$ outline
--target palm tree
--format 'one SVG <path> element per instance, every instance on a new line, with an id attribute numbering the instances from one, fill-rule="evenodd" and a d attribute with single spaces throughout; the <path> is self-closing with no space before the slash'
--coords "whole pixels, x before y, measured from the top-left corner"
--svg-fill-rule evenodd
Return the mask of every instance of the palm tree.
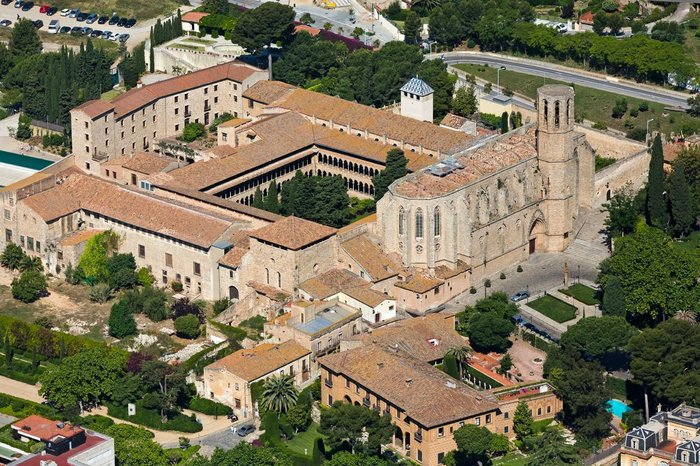
<path id="1" fill-rule="evenodd" d="M 698 315 L 695 311 L 687 310 L 685 311 L 681 311 L 677 312 L 674 316 L 677 320 L 680 320 L 689 322 L 693 324 L 697 324 L 697 319 Z"/>
<path id="2" fill-rule="evenodd" d="M 465 361 L 470 357 L 472 352 L 471 348 L 465 345 L 460 346 L 453 346 L 448 349 L 447 354 L 452 356 L 457 361 L 460 375 L 460 380 L 464 380 L 463 371 L 463 366 Z"/>
<path id="3" fill-rule="evenodd" d="M 265 410 L 273 410 L 280 414 L 287 411 L 297 404 L 298 394 L 297 390 L 294 386 L 294 381 L 292 377 L 288 375 L 272 376 L 265 381 L 261 398 L 261 407 Z"/>

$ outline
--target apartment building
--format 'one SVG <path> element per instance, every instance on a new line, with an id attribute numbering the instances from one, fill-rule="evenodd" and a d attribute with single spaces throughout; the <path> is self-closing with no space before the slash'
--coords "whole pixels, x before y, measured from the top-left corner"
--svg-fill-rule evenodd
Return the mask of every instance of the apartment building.
<path id="1" fill-rule="evenodd" d="M 117 97 L 110 102 L 102 100 L 89 101 L 71 110 L 72 144 L 78 167 L 87 172 L 100 176 L 102 164 L 119 156 L 152 149 L 161 140 L 179 135 L 188 123 L 197 122 L 208 125 L 220 115 L 227 112 L 236 115 L 242 112 L 242 94 L 252 85 L 267 78 L 267 72 L 238 62 L 233 61 L 148 85 L 135 88 Z"/>

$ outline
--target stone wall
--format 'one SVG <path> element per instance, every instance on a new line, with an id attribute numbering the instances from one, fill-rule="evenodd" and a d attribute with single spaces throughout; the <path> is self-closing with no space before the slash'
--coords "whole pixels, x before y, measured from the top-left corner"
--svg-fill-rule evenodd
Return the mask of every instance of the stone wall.
<path id="1" fill-rule="evenodd" d="M 595 190 L 594 207 L 599 208 L 604 203 L 608 201 L 615 193 L 626 186 L 628 186 L 635 192 L 639 190 L 647 181 L 650 158 L 649 153 L 644 146 L 640 151 L 633 155 L 620 160 L 616 163 L 607 167 L 596 173 L 595 180 Z"/>

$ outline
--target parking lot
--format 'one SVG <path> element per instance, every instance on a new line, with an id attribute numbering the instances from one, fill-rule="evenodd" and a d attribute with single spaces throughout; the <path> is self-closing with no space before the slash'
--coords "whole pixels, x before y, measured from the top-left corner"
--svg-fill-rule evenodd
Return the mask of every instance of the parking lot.
<path id="1" fill-rule="evenodd" d="M 33 7 L 28 11 L 24 11 L 20 8 L 15 8 L 14 1 L 6 5 L 0 5 L 0 20 L 7 20 L 12 22 L 3 28 L 12 28 L 19 19 L 27 19 L 32 21 L 41 20 L 43 23 L 40 30 L 44 32 L 49 32 L 48 28 L 52 20 L 57 20 L 63 30 L 62 34 L 72 34 L 65 28 L 90 28 L 89 35 L 96 30 L 102 32 L 108 31 L 110 33 L 110 40 L 117 41 L 120 35 L 125 34 L 129 34 L 128 43 L 133 44 L 140 42 L 143 38 L 148 36 L 148 32 L 152 21 L 147 21 L 148 24 L 140 22 L 136 23 L 134 27 L 129 28 L 115 24 L 109 25 L 108 23 L 100 24 L 96 21 L 91 24 L 87 24 L 86 21 L 78 21 L 75 17 L 61 16 L 61 11 L 57 11 L 54 15 L 50 16 L 40 12 L 42 3 L 35 3 Z M 107 38 L 102 34 L 92 34 L 92 38 Z M 82 32 L 75 30 L 72 35 L 83 36 Z M 138 38 L 134 39 L 135 34 Z"/>

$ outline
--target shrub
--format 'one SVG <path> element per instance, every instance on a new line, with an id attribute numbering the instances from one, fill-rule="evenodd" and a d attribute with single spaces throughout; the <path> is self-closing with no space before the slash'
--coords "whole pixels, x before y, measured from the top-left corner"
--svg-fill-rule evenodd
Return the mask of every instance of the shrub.
<path id="1" fill-rule="evenodd" d="M 197 316 L 190 314 L 177 317 L 174 322 L 175 329 L 178 335 L 184 338 L 191 339 L 198 338 L 201 332 L 200 327 L 200 322 Z"/>
<path id="2" fill-rule="evenodd" d="M 639 113 L 639 110 L 635 108 L 632 108 L 630 111 L 630 116 L 635 118 L 638 117 Z"/>
<path id="3" fill-rule="evenodd" d="M 627 110 L 628 106 L 626 99 L 622 98 L 617 100 L 612 110 L 612 117 L 618 119 L 622 118 L 625 114 Z"/>
<path id="4" fill-rule="evenodd" d="M 148 269 L 143 267 L 138 270 L 137 275 L 137 281 L 141 286 L 148 287 L 152 286 L 154 282 L 154 278 Z"/>
<path id="5" fill-rule="evenodd" d="M 137 283 L 137 278 L 136 273 L 132 270 L 124 269 L 120 269 L 115 272 L 111 274 L 108 279 L 109 286 L 114 290 L 129 289 L 134 287 Z"/>
<path id="6" fill-rule="evenodd" d="M 519 272 L 523 272 L 523 269 L 521 265 L 518 265 L 517 270 L 516 268 L 517 272 L 521 273 Z"/>
<path id="7" fill-rule="evenodd" d="M 0 256 L 0 264 L 5 267 L 11 270 L 15 270 L 19 268 L 21 263 L 25 256 L 25 254 L 21 248 L 21 247 L 13 243 L 9 243 L 6 247 L 4 251 Z"/>
<path id="8" fill-rule="evenodd" d="M 110 299 L 111 295 L 111 289 L 109 285 L 104 283 L 98 283 L 90 287 L 89 294 L 89 299 L 94 302 L 103 303 Z"/>
<path id="9" fill-rule="evenodd" d="M 484 286 L 487 288 L 489 288 L 493 285 L 492 284 L 490 279 L 486 279 L 484 282 Z"/>
<path id="10" fill-rule="evenodd" d="M 207 399 L 196 397 L 190 400 L 189 405 L 189 409 L 208 415 L 227 415 L 232 413 L 232 408 L 226 405 Z"/>
<path id="11" fill-rule="evenodd" d="M 633 128 L 627 131 L 625 135 L 627 138 L 632 139 L 638 141 L 645 141 L 647 133 L 646 132 L 645 128 L 637 127 L 639 128 Z"/>
<path id="12" fill-rule="evenodd" d="M 506 274 L 502 272 L 501 271 L 500 278 L 501 280 L 505 280 L 506 278 Z"/>
<path id="13" fill-rule="evenodd" d="M 476 42 L 472 39 L 470 37 L 467 42 L 467 47 L 470 48 L 470 49 L 475 47 L 476 46 Z"/>
<path id="14" fill-rule="evenodd" d="M 143 313 L 151 320 L 155 322 L 161 321 L 168 317 L 167 297 L 164 292 L 165 291 L 152 287 L 147 287 L 142 290 L 141 294 Z"/>
<path id="15" fill-rule="evenodd" d="M 470 294 L 475 294 L 477 293 L 477 289 L 473 286 L 471 286 L 469 290 Z"/>
<path id="16" fill-rule="evenodd" d="M 646 102 L 641 102 L 638 107 L 639 112 L 645 112 L 649 110 L 649 104 Z"/>
<path id="17" fill-rule="evenodd" d="M 287 415 L 287 419 L 291 427 L 297 432 L 304 431 L 308 428 L 311 423 L 311 417 L 310 406 L 303 406 L 298 403 L 298 404 L 288 411 Z"/>
<path id="18" fill-rule="evenodd" d="M 173 291 L 177 293 L 182 292 L 184 288 L 182 283 L 178 281 L 174 281 L 171 283 L 171 287 Z"/>
<path id="19" fill-rule="evenodd" d="M 128 305 L 124 302 L 121 301 L 114 304 L 111 309 L 108 323 L 109 327 L 109 335 L 120 339 L 137 333 L 137 328 L 136 323 L 129 309 Z"/>
<path id="20" fill-rule="evenodd" d="M 182 137 L 184 141 L 188 142 L 192 142 L 204 136 L 206 132 L 205 126 L 200 123 L 194 122 L 186 125 L 184 128 Z"/>
<path id="21" fill-rule="evenodd" d="M 200 306 L 197 305 L 197 303 L 191 302 L 188 297 L 184 297 L 175 301 L 171 307 L 171 311 L 173 319 L 176 319 L 183 316 L 188 315 L 193 315 L 198 318 L 200 324 L 204 322 L 204 316 Z"/>
<path id="22" fill-rule="evenodd" d="M 227 298 L 223 298 L 218 300 L 213 303 L 213 311 L 214 315 L 218 315 L 219 314 L 228 308 L 231 304 L 231 300 Z"/>
<path id="23" fill-rule="evenodd" d="M 594 122 L 593 128 L 599 130 L 607 130 L 608 128 L 606 124 L 602 122 L 596 122 L 595 124 Z"/>
<path id="24" fill-rule="evenodd" d="M 25 303 L 30 303 L 36 301 L 39 297 L 47 295 L 47 282 L 43 273 L 34 269 L 30 269 L 23 272 L 20 277 L 12 281 L 11 289 L 13 297 Z"/>

